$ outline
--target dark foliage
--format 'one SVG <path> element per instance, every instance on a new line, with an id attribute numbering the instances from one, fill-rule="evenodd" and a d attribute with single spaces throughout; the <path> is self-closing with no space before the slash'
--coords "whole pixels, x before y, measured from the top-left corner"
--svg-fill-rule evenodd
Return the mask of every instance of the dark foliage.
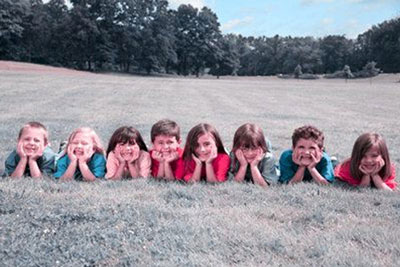
<path id="1" fill-rule="evenodd" d="M 222 36 L 217 15 L 210 9 L 205 7 L 200 10 L 189 5 L 182 5 L 176 10 L 168 10 L 168 0 L 72 0 L 72 7 L 67 7 L 64 0 L 52 0 L 45 4 L 40 0 L 1 0 L 0 5 L 0 59 L 23 61 L 95 71 L 111 71 L 157 73 L 176 73 L 180 75 L 200 75 L 208 72 L 216 76 L 227 75 L 275 75 L 279 73 L 291 74 L 297 65 L 301 65 L 303 73 L 333 73 L 347 65 L 362 77 L 365 73 L 362 67 L 374 60 L 384 72 L 400 72 L 400 17 L 382 23 L 359 35 L 355 41 L 339 35 L 331 35 L 318 39 L 311 37 L 282 37 L 278 35 L 271 37 L 244 37 L 240 35 L 229 34 Z"/>

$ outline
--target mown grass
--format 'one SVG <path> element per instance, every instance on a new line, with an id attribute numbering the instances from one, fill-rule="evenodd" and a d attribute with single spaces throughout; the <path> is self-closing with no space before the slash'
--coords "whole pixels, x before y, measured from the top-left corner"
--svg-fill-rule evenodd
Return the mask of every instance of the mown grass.
<path id="1" fill-rule="evenodd" d="M 135 181 L 84 183 L 57 183 L 50 179 L 39 180 L 25 179 L 18 180 L 2 179 L 0 183 L 0 266 L 104 265 L 175 266 L 231 266 L 300 265 L 398 266 L 400 262 L 399 235 L 400 200 L 398 192 L 390 193 L 367 189 L 360 190 L 337 184 L 327 187 L 320 187 L 310 183 L 293 186 L 275 186 L 265 190 L 254 185 L 229 183 L 218 185 L 188 185 L 139 179 Z M 105 143 L 117 127 L 126 124 L 138 127 L 149 145 L 151 124 L 164 117 L 176 120 L 181 126 L 184 139 L 191 127 L 205 120 L 218 128 L 225 144 L 229 149 L 236 128 L 247 121 L 259 124 L 273 144 L 276 156 L 291 145 L 290 137 L 294 128 L 310 122 L 325 132 L 327 150 L 341 159 L 349 156 L 354 141 L 359 134 L 366 131 L 378 131 L 386 138 L 393 162 L 400 164 L 400 138 L 397 131 L 400 127 L 398 103 L 400 96 L 396 76 L 379 76 L 371 80 L 343 81 L 323 80 L 311 81 L 279 80 L 275 78 L 244 78 L 202 79 L 162 78 L 84 74 L 80 75 L 30 72 L 0 71 L 0 159 L 3 163 L 6 156 L 15 146 L 19 127 L 29 120 L 39 120 L 48 126 L 54 150 L 74 128 L 85 125 L 95 128 Z"/>

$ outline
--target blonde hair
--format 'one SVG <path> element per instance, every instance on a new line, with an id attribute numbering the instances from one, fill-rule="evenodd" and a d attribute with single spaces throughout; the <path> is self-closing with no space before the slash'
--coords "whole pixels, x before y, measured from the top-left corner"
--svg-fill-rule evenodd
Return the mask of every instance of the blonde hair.
<path id="1" fill-rule="evenodd" d="M 68 139 L 68 143 L 65 149 L 65 154 L 68 149 L 69 146 L 72 142 L 75 137 L 78 133 L 88 134 L 90 137 L 93 143 L 93 148 L 96 153 L 99 153 L 105 155 L 105 150 L 98 135 L 97 134 L 94 130 L 88 127 L 80 127 L 72 132 L 69 137 Z"/>
<path id="2" fill-rule="evenodd" d="M 18 140 L 20 139 L 24 131 L 25 130 L 29 128 L 34 128 L 43 130 L 44 137 L 44 141 L 45 145 L 49 144 L 49 137 L 48 132 L 46 128 L 42 123 L 34 121 L 33 121 L 26 123 L 20 130 L 18 136 Z"/>

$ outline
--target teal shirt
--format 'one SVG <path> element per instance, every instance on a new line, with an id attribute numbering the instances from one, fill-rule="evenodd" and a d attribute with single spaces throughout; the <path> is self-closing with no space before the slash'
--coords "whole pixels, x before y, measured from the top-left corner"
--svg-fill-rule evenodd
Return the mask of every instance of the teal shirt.
<path id="1" fill-rule="evenodd" d="M 284 183 L 288 183 L 293 177 L 297 171 L 299 166 L 293 162 L 292 158 L 293 150 L 291 149 L 283 152 L 280 158 L 279 162 L 280 170 L 281 174 L 280 175 L 279 182 Z M 323 152 L 323 155 L 320 161 L 316 166 L 317 171 L 329 182 L 334 182 L 334 172 L 332 163 L 330 158 L 327 153 Z M 311 181 L 312 177 L 309 171 L 306 168 L 304 175 L 303 181 Z"/>
<path id="2" fill-rule="evenodd" d="M 258 164 L 257 166 L 259 170 L 261 175 L 264 179 L 267 184 L 277 183 L 279 176 L 279 171 L 277 165 L 276 167 L 276 162 L 275 158 L 271 152 L 267 152 L 262 160 Z M 231 162 L 230 171 L 229 169 L 228 178 L 229 180 L 233 180 L 240 167 L 240 164 L 236 158 L 233 152 L 230 153 Z M 243 181 L 255 183 L 254 182 L 249 165 L 246 170 L 246 173 Z"/>
<path id="3" fill-rule="evenodd" d="M 39 168 L 42 173 L 42 175 L 52 176 L 55 170 L 55 157 L 56 155 L 51 148 L 47 146 L 44 150 L 42 156 L 37 159 L 37 163 Z M 20 160 L 20 158 L 16 151 L 17 150 L 13 150 L 7 158 L 5 162 L 5 170 L 3 174 L 3 177 L 10 176 L 15 170 Z M 24 172 L 24 176 L 30 176 L 30 173 L 29 164 L 27 164 Z"/>
<path id="4" fill-rule="evenodd" d="M 90 170 L 96 178 L 102 178 L 105 176 L 106 160 L 103 154 L 97 153 L 95 153 L 88 162 L 88 166 Z M 56 171 L 53 176 L 57 179 L 58 179 L 63 176 L 67 169 L 70 163 L 70 159 L 69 159 L 68 155 L 63 155 L 57 162 L 57 166 Z M 74 179 L 77 180 L 82 181 L 83 177 L 78 165 L 74 174 Z"/>

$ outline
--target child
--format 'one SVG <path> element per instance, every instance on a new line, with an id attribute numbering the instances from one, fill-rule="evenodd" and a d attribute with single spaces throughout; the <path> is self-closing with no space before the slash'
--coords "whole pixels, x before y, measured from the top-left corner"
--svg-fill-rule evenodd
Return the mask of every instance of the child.
<path id="1" fill-rule="evenodd" d="M 209 124 L 201 123 L 191 129 L 188 134 L 183 154 L 183 158 L 178 162 L 177 179 L 183 179 L 188 182 L 197 182 L 201 180 L 204 180 L 208 182 L 222 182 L 226 180 L 226 178 L 230 163 L 230 159 L 225 150 L 220 137 L 215 128 Z"/>
<path id="2" fill-rule="evenodd" d="M 390 162 L 389 153 L 385 141 L 378 133 L 365 133 L 358 137 L 353 147 L 351 157 L 336 167 L 335 172 L 335 176 L 353 186 L 373 186 L 379 189 L 391 190 L 396 188 L 397 184 L 395 181 L 395 166 Z"/>
<path id="3" fill-rule="evenodd" d="M 246 123 L 238 128 L 234 136 L 232 152 L 230 153 L 231 163 L 229 178 L 239 182 L 252 182 L 261 186 L 267 186 L 272 183 L 277 183 L 279 176 L 277 168 L 275 164 L 275 159 L 272 153 L 269 151 L 262 129 L 254 124 Z"/>
<path id="4" fill-rule="evenodd" d="M 151 139 L 153 147 L 150 153 L 152 160 L 152 177 L 163 178 L 167 180 L 174 180 L 176 175 L 177 165 L 178 159 L 182 158 L 183 151 L 180 147 L 181 140 L 180 137 L 180 129 L 176 122 L 166 119 L 159 121 L 152 126 L 151 133 Z"/>
<path id="5" fill-rule="evenodd" d="M 132 127 L 122 126 L 115 131 L 110 139 L 107 151 L 107 170 L 106 179 L 119 180 L 122 178 L 129 178 L 148 177 L 150 173 L 151 163 L 150 155 L 147 151 L 147 148 L 139 131 Z"/>
<path id="6" fill-rule="evenodd" d="M 96 133 L 91 128 L 83 127 L 84 128 L 79 128 L 72 132 L 68 140 L 66 147 L 57 163 L 57 169 L 54 175 L 55 179 L 60 179 L 65 181 L 70 180 L 74 180 L 93 181 L 97 178 L 104 177 L 105 171 L 105 165 L 106 163 L 104 155 L 104 150 L 101 144 L 100 139 Z"/>
<path id="7" fill-rule="evenodd" d="M 333 167 L 330 158 L 323 150 L 324 137 L 323 133 L 316 128 L 315 127 L 306 125 L 295 130 L 292 136 L 292 149 L 284 151 L 281 156 L 279 161 L 281 174 L 279 180 L 281 183 L 295 183 L 303 181 L 309 181 L 313 180 L 319 184 L 327 184 L 334 181 Z"/>
<path id="8" fill-rule="evenodd" d="M 44 174 L 49 176 L 53 174 L 55 167 L 55 154 L 49 146 L 47 130 L 44 125 L 38 122 L 29 122 L 20 129 L 18 137 L 17 149 L 12 152 L 7 158 L 5 162 L 5 172 L 2 176 L 21 177 L 25 175 L 35 178 L 42 177 Z"/>

